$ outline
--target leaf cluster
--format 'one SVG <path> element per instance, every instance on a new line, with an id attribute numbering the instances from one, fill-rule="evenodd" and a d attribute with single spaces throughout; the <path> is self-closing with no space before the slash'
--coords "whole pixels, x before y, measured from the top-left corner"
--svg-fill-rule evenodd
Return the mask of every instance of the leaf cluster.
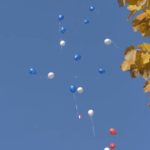
<path id="1" fill-rule="evenodd" d="M 129 71 L 132 78 L 135 78 L 139 76 L 143 77 L 146 81 L 145 85 L 144 86 L 144 91 L 146 92 L 150 92 L 150 44 L 148 43 L 144 43 L 136 46 L 131 45 L 125 49 L 124 58 L 124 60 L 122 64 L 121 65 L 121 70 L 124 71 Z M 132 26 L 134 31 L 136 32 L 140 32 L 143 37 L 149 37 L 150 35 L 150 0 L 118 0 L 119 5 L 120 7 L 125 6 L 127 5 L 127 9 L 131 12 L 130 13 L 128 17 L 129 18 L 132 16 L 136 15 L 133 19 L 132 22 Z M 138 15 L 135 14 L 138 12 L 140 12 L 140 14 Z"/>

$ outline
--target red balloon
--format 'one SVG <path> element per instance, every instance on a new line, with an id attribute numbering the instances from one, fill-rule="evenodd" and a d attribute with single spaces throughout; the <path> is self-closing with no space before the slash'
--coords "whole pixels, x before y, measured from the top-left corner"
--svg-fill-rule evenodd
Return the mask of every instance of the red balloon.
<path id="1" fill-rule="evenodd" d="M 109 131 L 112 136 L 113 134 L 113 136 L 117 134 L 117 132 L 115 128 L 110 128 Z"/>
<path id="2" fill-rule="evenodd" d="M 109 144 L 109 148 L 113 150 L 114 148 L 115 150 L 116 145 L 114 143 L 110 143 L 112 144 Z"/>

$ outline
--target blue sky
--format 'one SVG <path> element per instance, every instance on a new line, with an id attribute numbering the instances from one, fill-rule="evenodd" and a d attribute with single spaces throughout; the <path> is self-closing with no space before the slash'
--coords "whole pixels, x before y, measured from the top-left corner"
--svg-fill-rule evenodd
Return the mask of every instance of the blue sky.
<path id="1" fill-rule="evenodd" d="M 123 73 L 120 69 L 120 65 L 123 60 L 124 49 L 131 44 L 136 45 L 143 42 L 148 42 L 149 38 L 142 38 L 140 34 L 133 32 L 131 25 L 131 21 L 127 21 L 128 11 L 124 8 L 119 8 L 116 1 L 105 0 L 101 1 L 95 0 L 32 0 L 0 0 L 0 69 L 1 67 L 0 89 L 0 149 L 5 150 L 81 150 L 102 150 L 111 142 L 115 142 L 117 146 L 116 150 L 119 149 L 134 150 L 148 149 L 150 145 L 149 141 L 150 137 L 150 118 L 149 120 L 150 111 L 147 105 L 149 98 L 147 94 L 144 94 L 143 89 L 144 80 L 140 78 L 136 79 L 131 79 L 129 73 Z M 76 97 L 83 119 L 79 120 L 76 116 L 74 103 L 72 95 L 69 91 L 69 85 L 84 86 L 85 91 L 83 95 L 76 95 Z M 58 32 L 58 15 L 62 13 L 65 17 L 63 25 L 68 31 L 63 35 Z M 96 136 L 92 136 L 91 124 L 87 112 L 91 107 L 95 112 L 93 119 L 95 124 Z M 107 37 L 111 39 L 119 48 L 104 45 L 103 41 Z M 108 133 L 108 128 L 115 127 L 119 134 L 115 137 L 111 137 Z M 82 55 L 82 59 L 78 64 L 74 64 L 73 57 L 76 52 Z M 36 68 L 38 72 L 36 76 L 32 76 L 27 73 L 30 66 Z M 55 71 L 56 77 L 52 80 L 47 80 L 47 73 L 50 71 Z M 61 50 L 58 43 L 61 38 L 67 41 L 66 46 Z M 101 76 L 98 72 L 99 67 L 105 68 L 106 73 Z M 95 5 L 95 12 L 89 12 L 89 5 Z M 87 17 L 91 22 L 87 25 L 82 22 Z M 78 78 L 74 78 L 77 74 Z"/>

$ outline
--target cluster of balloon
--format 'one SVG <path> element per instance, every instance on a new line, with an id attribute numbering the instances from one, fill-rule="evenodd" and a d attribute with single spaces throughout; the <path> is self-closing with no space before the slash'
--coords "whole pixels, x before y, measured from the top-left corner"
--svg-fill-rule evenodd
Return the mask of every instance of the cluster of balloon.
<path id="1" fill-rule="evenodd" d="M 75 103 L 76 113 L 79 119 L 82 119 L 82 116 L 79 112 L 79 108 L 76 100 L 75 93 L 77 92 L 79 94 L 83 94 L 84 92 L 84 91 L 83 87 L 78 87 L 78 88 L 74 85 L 70 85 L 70 88 L 69 89 L 72 94 L 73 94 L 73 98 Z"/>
<path id="2" fill-rule="evenodd" d="M 48 75 L 48 79 L 53 79 L 55 77 L 55 73 L 53 72 L 49 72 Z"/>
<path id="3" fill-rule="evenodd" d="M 61 29 L 59 29 L 61 33 L 65 33 L 66 32 L 66 28 L 63 26 L 62 25 L 62 21 L 64 20 L 64 16 L 60 14 L 58 17 L 60 27 L 59 28 Z"/>
<path id="4" fill-rule="evenodd" d="M 74 94 L 74 99 L 76 103 L 75 102 L 76 107 L 75 105 L 77 114 L 78 115 L 78 119 L 82 120 L 80 119 L 82 119 L 82 115 L 80 114 L 79 113 L 78 107 L 75 96 Z M 84 88 L 80 86 L 81 87 L 75 88 L 74 92 L 75 91 L 76 93 L 76 90 L 78 94 L 83 94 L 84 92 Z M 75 54 L 74 57 L 74 61 L 77 62 L 81 60 L 81 55 L 79 54 Z M 72 86 L 73 90 L 75 86 Z M 77 78 L 77 76 L 74 77 Z"/>
<path id="5" fill-rule="evenodd" d="M 64 19 L 64 15 L 60 14 L 58 15 L 59 25 L 59 29 L 60 33 L 63 33 L 63 35 L 66 31 L 66 29 L 63 25 L 62 27 L 62 22 Z M 62 49 L 66 44 L 66 41 L 64 40 L 60 40 L 59 44 Z"/>
<path id="6" fill-rule="evenodd" d="M 34 68 L 29 68 L 29 74 L 34 75 L 38 74 L 37 73 L 36 69 Z"/>
<path id="7" fill-rule="evenodd" d="M 72 94 L 73 94 L 73 98 L 75 105 L 76 113 L 78 118 L 81 119 L 81 117 L 79 113 L 79 110 L 78 105 L 76 99 L 75 94 L 77 90 L 77 87 L 74 85 L 70 85 L 70 88 L 69 89 Z"/>
<path id="8" fill-rule="evenodd" d="M 95 9 L 95 7 L 91 5 L 89 8 L 89 11 L 93 12 Z M 89 24 L 90 23 L 89 19 L 84 19 L 84 24 Z"/>
<path id="9" fill-rule="evenodd" d="M 88 112 L 88 114 L 90 118 L 92 126 L 93 135 L 95 136 L 95 127 L 93 119 L 94 114 L 94 110 L 93 109 L 89 109 Z"/>
<path id="10" fill-rule="evenodd" d="M 110 143 L 108 147 L 104 148 L 104 150 L 114 150 L 116 148 L 116 144 L 114 143 Z M 117 130 L 115 128 L 111 128 L 109 129 L 109 133 L 112 137 L 113 136 L 117 135 Z"/>

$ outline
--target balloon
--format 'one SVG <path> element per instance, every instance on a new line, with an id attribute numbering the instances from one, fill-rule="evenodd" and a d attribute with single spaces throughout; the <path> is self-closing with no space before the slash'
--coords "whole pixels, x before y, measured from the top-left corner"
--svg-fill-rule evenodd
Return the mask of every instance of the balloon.
<path id="1" fill-rule="evenodd" d="M 66 41 L 62 40 L 60 42 L 60 46 L 63 47 L 66 45 Z"/>
<path id="2" fill-rule="evenodd" d="M 114 136 L 115 135 L 117 135 L 117 132 L 115 128 L 110 128 L 109 131 L 110 134 Z"/>
<path id="3" fill-rule="evenodd" d="M 105 147 L 104 150 L 110 150 L 110 148 L 109 147 Z"/>
<path id="4" fill-rule="evenodd" d="M 94 110 L 90 109 L 88 111 L 89 118 L 90 117 L 92 128 L 93 135 L 95 136 L 95 125 L 92 117 L 94 116 Z"/>
<path id="5" fill-rule="evenodd" d="M 112 44 L 112 43 L 111 39 L 106 38 L 104 41 L 105 44 L 108 45 Z"/>
<path id="6" fill-rule="evenodd" d="M 37 73 L 37 72 L 34 68 L 30 68 L 29 71 L 30 74 L 32 75 L 36 75 Z"/>
<path id="7" fill-rule="evenodd" d="M 81 94 L 85 91 L 84 90 L 83 87 L 78 87 L 77 90 L 78 93 Z"/>
<path id="8" fill-rule="evenodd" d="M 66 29 L 62 26 L 61 28 L 60 26 L 60 31 L 61 33 L 65 33 L 66 31 Z"/>
<path id="9" fill-rule="evenodd" d="M 88 19 L 84 19 L 84 24 L 88 24 L 90 21 Z"/>
<path id="10" fill-rule="evenodd" d="M 105 70 L 101 68 L 99 68 L 98 72 L 101 74 L 105 73 Z"/>
<path id="11" fill-rule="evenodd" d="M 75 93 L 76 91 L 76 87 L 74 85 L 70 85 L 70 91 L 71 93 Z"/>
<path id="12" fill-rule="evenodd" d="M 82 115 L 81 114 L 77 117 L 80 119 L 82 119 Z"/>
<path id="13" fill-rule="evenodd" d="M 79 61 L 81 59 L 81 55 L 77 54 L 74 55 L 74 60 L 77 61 Z"/>
<path id="14" fill-rule="evenodd" d="M 55 77 L 55 73 L 53 72 L 49 72 L 48 75 L 48 79 L 53 79 Z"/>
<path id="15" fill-rule="evenodd" d="M 88 113 L 89 117 L 93 117 L 94 113 L 95 112 L 91 109 L 87 111 L 89 112 Z"/>
<path id="16" fill-rule="evenodd" d="M 64 19 L 64 16 L 60 14 L 58 16 L 58 20 L 61 21 Z"/>
<path id="17" fill-rule="evenodd" d="M 116 145 L 114 143 L 110 143 L 112 144 L 109 144 L 109 148 L 111 149 L 115 149 Z"/>
<path id="18" fill-rule="evenodd" d="M 95 9 L 95 7 L 94 6 L 90 6 L 89 10 L 92 11 L 96 10 Z"/>

